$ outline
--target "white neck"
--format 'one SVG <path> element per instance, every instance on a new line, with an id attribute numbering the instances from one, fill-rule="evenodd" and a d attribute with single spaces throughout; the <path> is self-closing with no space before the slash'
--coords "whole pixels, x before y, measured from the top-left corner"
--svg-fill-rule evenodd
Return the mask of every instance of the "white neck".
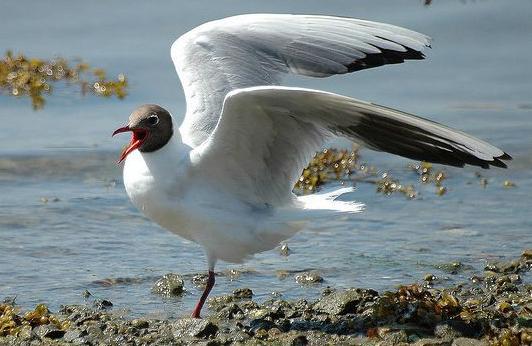
<path id="1" fill-rule="evenodd" d="M 124 171 L 134 172 L 140 175 L 150 175 L 154 178 L 165 180 L 170 176 L 178 175 L 188 168 L 190 162 L 189 155 L 191 148 L 182 142 L 180 133 L 176 126 L 174 126 L 174 133 L 168 142 L 161 148 L 152 152 L 141 152 L 137 150 L 133 151 L 125 160 Z"/>

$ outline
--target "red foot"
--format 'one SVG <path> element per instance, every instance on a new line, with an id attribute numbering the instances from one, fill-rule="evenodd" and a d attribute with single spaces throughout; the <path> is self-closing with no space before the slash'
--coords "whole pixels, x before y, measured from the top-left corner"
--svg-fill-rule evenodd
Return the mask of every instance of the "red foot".
<path id="1" fill-rule="evenodd" d="M 209 294 L 215 283 L 215 274 L 213 271 L 209 271 L 208 274 L 208 278 L 206 286 L 204 291 L 200 299 L 196 305 L 192 313 L 191 317 L 194 318 L 201 318 L 200 316 L 201 310 Z"/>

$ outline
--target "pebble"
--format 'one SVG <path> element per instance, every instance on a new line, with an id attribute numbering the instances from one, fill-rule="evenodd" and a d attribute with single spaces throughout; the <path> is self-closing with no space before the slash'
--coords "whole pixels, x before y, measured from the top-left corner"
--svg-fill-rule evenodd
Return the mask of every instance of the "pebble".
<path id="1" fill-rule="evenodd" d="M 285 257 L 290 255 L 292 251 L 291 250 L 286 243 L 284 243 L 280 246 L 279 251 L 280 255 Z"/>

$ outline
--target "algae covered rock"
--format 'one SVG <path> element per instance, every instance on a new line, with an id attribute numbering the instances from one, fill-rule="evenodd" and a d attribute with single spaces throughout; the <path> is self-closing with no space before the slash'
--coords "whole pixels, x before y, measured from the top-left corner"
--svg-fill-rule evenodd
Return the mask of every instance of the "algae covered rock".
<path id="1" fill-rule="evenodd" d="M 238 288 L 233 291 L 233 297 L 237 299 L 250 299 L 253 297 L 253 293 L 251 289 L 247 288 Z"/>
<path id="2" fill-rule="evenodd" d="M 163 277 L 156 281 L 152 288 L 152 293 L 158 294 L 166 296 L 177 296 L 181 295 L 184 291 L 184 282 L 182 278 L 178 274 L 172 273 L 167 273 Z"/>
<path id="3" fill-rule="evenodd" d="M 313 271 L 304 272 L 296 275 L 295 277 L 295 281 L 300 284 L 303 285 L 308 285 L 320 283 L 324 281 L 323 277 L 322 277 L 318 271 L 312 270 Z"/>

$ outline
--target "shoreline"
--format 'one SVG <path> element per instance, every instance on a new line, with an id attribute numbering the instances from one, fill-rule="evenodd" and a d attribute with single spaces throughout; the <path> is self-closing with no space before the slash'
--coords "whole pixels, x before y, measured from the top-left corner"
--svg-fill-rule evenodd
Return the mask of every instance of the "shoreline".
<path id="1" fill-rule="evenodd" d="M 466 282 L 442 288 L 432 287 L 437 278 L 431 275 L 425 276 L 423 284 L 402 285 L 394 291 L 380 292 L 370 289 L 353 288 L 342 290 L 327 287 L 315 301 L 271 299 L 260 304 L 254 301 L 252 290 L 245 288 L 236 289 L 232 294 L 210 297 L 202 319 L 181 318 L 160 320 L 139 318 L 133 319 L 113 311 L 111 302 L 104 301 L 91 305 L 65 305 L 56 313 L 51 313 L 45 305 L 38 305 L 33 311 L 21 312 L 13 301 L 0 304 L 0 345 L 96 345 L 100 344 L 163 345 L 198 344 L 209 345 L 246 344 L 317 345 L 328 344 L 377 345 L 519 345 L 532 343 L 532 285 L 521 278 L 532 269 L 532 249 L 527 249 L 519 258 L 510 261 L 490 263 L 479 273 Z M 177 289 L 169 294 L 181 294 Z"/>

